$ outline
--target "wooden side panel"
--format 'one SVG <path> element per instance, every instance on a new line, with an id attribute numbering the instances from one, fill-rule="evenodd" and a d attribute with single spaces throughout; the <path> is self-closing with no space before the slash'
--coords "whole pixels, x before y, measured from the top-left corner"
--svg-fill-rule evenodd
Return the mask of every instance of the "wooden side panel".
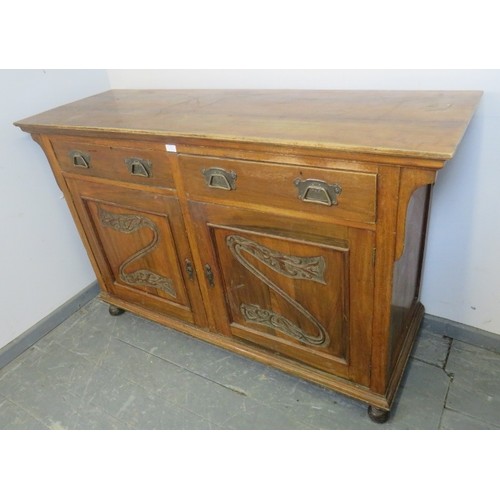
<path id="1" fill-rule="evenodd" d="M 395 247 L 400 181 L 400 169 L 389 167 L 381 167 L 379 171 L 378 184 L 378 200 L 377 211 L 378 215 L 376 235 L 376 257 L 375 264 L 374 307 L 371 367 L 371 388 L 374 393 L 382 395 L 386 394 L 389 373 L 388 366 L 389 355 L 388 351 L 390 322 L 390 306 L 392 298 L 392 270 L 395 259 Z"/>
<path id="2" fill-rule="evenodd" d="M 392 303 L 391 308 L 391 331 L 390 346 L 391 356 L 390 365 L 393 370 L 401 349 L 411 318 L 412 308 L 416 306 L 419 296 L 422 265 L 430 191 L 431 187 L 426 184 L 415 191 L 409 201 L 406 218 L 406 225 L 403 254 L 394 266 Z"/>
<path id="3" fill-rule="evenodd" d="M 435 171 L 412 168 L 405 169 L 381 168 L 379 175 L 379 203 L 378 207 L 376 272 L 375 291 L 376 311 L 374 322 L 372 361 L 372 380 L 371 387 L 374 392 L 385 396 L 390 404 L 395 394 L 403 373 L 423 312 L 423 307 L 414 296 L 418 296 L 422 252 L 425 238 L 425 226 L 421 221 L 426 219 L 429 194 L 429 185 L 435 181 Z M 395 300 L 398 305 L 405 304 L 396 313 Z M 404 253 L 408 255 L 400 262 Z M 417 192 L 415 199 L 411 197 Z"/>

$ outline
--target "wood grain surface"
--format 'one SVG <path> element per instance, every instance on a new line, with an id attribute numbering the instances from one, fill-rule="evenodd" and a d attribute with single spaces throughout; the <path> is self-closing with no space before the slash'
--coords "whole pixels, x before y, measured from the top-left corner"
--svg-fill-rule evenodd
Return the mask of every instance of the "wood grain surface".
<path id="1" fill-rule="evenodd" d="M 111 90 L 17 122 L 22 129 L 29 132 L 106 132 L 110 134 L 126 133 L 130 135 L 168 137 L 175 141 L 184 138 L 193 138 L 303 147 L 326 148 L 331 150 L 445 160 L 452 157 L 482 94 L 478 91 L 367 91 L 307 90 Z"/>

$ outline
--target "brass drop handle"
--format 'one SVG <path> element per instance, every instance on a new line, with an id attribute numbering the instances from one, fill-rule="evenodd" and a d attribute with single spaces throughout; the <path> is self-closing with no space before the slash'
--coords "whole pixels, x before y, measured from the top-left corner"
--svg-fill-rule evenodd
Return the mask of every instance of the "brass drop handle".
<path id="1" fill-rule="evenodd" d="M 192 281 L 194 281 L 194 270 L 192 262 L 188 259 L 186 257 L 185 262 L 185 268 L 189 278 Z"/>
<path id="2" fill-rule="evenodd" d="M 229 172 L 221 168 L 217 167 L 211 167 L 213 168 L 203 169 L 202 173 L 205 179 L 206 185 L 210 188 L 226 190 L 236 190 L 236 184 L 237 174 L 232 171 Z"/>
<path id="3" fill-rule="evenodd" d="M 214 275 L 210 265 L 209 264 L 205 264 L 204 268 L 206 277 L 210 287 L 214 287 Z"/>
<path id="4" fill-rule="evenodd" d="M 90 168 L 90 155 L 87 153 L 82 152 L 77 150 L 73 150 L 69 152 L 70 159 L 71 158 L 72 159 L 72 163 L 74 167 L 82 168 L 86 168 L 86 169 Z"/>
<path id="5" fill-rule="evenodd" d="M 336 205 L 338 204 L 337 195 L 342 194 L 342 187 L 338 184 L 329 184 L 322 180 L 310 179 L 302 180 L 297 178 L 294 183 L 298 190 L 298 198 L 303 201 L 313 203 L 329 206 Z"/>
<path id="6" fill-rule="evenodd" d="M 152 161 L 139 158 L 131 157 L 124 160 L 128 168 L 130 174 L 136 176 L 144 177 L 148 178 L 152 176 Z"/>

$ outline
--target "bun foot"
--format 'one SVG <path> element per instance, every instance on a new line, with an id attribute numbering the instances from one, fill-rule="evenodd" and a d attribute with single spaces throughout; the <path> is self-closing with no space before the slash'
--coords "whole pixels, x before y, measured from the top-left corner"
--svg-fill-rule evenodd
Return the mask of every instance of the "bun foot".
<path id="1" fill-rule="evenodd" d="M 371 406 L 369 406 L 368 409 L 368 415 L 372 421 L 373 421 L 380 424 L 384 423 L 388 420 L 390 415 L 390 411 Z"/>
<path id="2" fill-rule="evenodd" d="M 125 311 L 125 310 L 116 306 L 112 305 L 110 305 L 109 308 L 109 314 L 113 316 L 118 316 L 124 313 Z"/>

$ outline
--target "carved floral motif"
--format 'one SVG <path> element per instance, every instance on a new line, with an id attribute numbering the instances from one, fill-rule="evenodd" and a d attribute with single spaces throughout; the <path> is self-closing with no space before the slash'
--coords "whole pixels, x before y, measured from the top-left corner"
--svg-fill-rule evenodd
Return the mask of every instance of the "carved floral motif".
<path id="1" fill-rule="evenodd" d="M 328 346 L 330 341 L 328 333 L 318 320 L 307 310 L 252 264 L 242 253 L 246 252 L 277 273 L 293 279 L 299 279 L 310 280 L 325 284 L 324 275 L 326 264 L 323 256 L 313 257 L 302 257 L 287 255 L 268 248 L 242 236 L 233 234 L 226 237 L 226 244 L 236 260 L 261 281 L 278 294 L 293 307 L 313 325 L 319 334 L 314 336 L 308 334 L 290 320 L 275 312 L 262 308 L 258 305 L 241 303 L 240 311 L 247 321 L 268 326 L 307 344 L 324 347 Z"/>
<path id="2" fill-rule="evenodd" d="M 226 242 L 233 254 L 241 255 L 241 251 L 245 251 L 270 268 L 283 275 L 295 279 L 300 279 L 311 280 L 325 284 L 324 278 L 325 262 L 323 256 L 313 257 L 306 257 L 290 256 L 263 246 L 255 242 L 238 235 L 231 235 L 227 237 Z M 242 262 L 243 265 L 247 266 Z"/>
<path id="3" fill-rule="evenodd" d="M 153 250 L 157 244 L 159 239 L 158 228 L 148 217 L 132 214 L 116 214 L 99 207 L 99 217 L 102 224 L 115 230 L 127 234 L 135 232 L 142 228 L 149 228 L 153 233 L 153 239 L 147 246 L 141 249 L 125 260 L 119 267 L 119 276 L 122 281 L 130 285 L 137 286 L 147 286 L 156 288 L 165 292 L 176 298 L 176 292 L 173 284 L 173 280 L 146 269 L 141 269 L 128 273 L 125 270 L 131 263 L 140 259 Z"/>

